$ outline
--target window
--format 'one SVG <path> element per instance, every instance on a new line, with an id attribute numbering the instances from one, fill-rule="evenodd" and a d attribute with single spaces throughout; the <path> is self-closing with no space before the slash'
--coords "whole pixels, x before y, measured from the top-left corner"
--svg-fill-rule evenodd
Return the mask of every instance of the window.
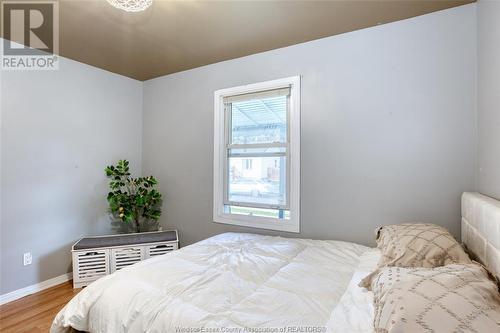
<path id="1" fill-rule="evenodd" d="M 299 232 L 300 200 L 299 196 L 300 188 L 300 76 L 215 91 L 214 162 L 214 222 L 293 232 Z"/>
<path id="2" fill-rule="evenodd" d="M 251 170 L 252 168 L 252 162 L 253 162 L 252 158 L 248 158 L 250 159 L 243 159 L 244 165 L 245 170 Z"/>

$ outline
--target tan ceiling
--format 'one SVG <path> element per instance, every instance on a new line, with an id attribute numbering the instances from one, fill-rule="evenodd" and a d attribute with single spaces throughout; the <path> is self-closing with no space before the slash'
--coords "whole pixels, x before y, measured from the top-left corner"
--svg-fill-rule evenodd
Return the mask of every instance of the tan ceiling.
<path id="1" fill-rule="evenodd" d="M 203 1 L 178 1 L 154 0 L 153 6 L 141 13 L 128 13 L 112 7 L 104 0 L 60 0 L 60 55 L 139 80 L 145 80 L 188 69 L 337 34 L 420 15 L 472 2 L 471 0 L 389 1 Z"/>

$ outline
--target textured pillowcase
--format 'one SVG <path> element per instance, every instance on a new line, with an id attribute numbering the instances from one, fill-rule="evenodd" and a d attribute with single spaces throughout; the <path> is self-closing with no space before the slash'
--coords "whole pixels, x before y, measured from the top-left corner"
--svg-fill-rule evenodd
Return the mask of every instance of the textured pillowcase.
<path id="1" fill-rule="evenodd" d="M 494 282 L 488 279 L 487 273 L 479 264 L 453 264 L 447 266 L 432 268 L 413 268 L 391 267 L 383 268 L 373 280 L 372 285 L 375 307 L 374 327 L 376 333 L 423 332 L 500 332 L 500 295 Z"/>
<path id="2" fill-rule="evenodd" d="M 425 267 L 429 268 L 443 266 L 448 264 L 457 263 L 470 264 L 471 260 L 461 246 L 445 228 L 431 224 L 399 224 L 383 226 L 377 229 L 377 246 L 381 251 L 381 257 L 377 267 L 380 268 L 387 266 L 410 267 Z M 359 286 L 369 288 L 371 284 L 371 280 L 378 272 L 378 270 L 369 275 L 360 282 Z"/>

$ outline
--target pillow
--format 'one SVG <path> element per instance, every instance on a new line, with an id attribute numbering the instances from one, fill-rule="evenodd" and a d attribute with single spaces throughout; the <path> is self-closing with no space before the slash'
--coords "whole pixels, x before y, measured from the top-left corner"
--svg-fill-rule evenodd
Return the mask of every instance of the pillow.
<path id="1" fill-rule="evenodd" d="M 471 260 L 461 246 L 445 228 L 431 224 L 399 224 L 383 226 L 377 229 L 377 246 L 381 251 L 381 257 L 378 264 L 378 268 L 387 266 L 410 267 L 425 267 L 429 268 L 443 266 L 448 264 L 457 263 L 470 264 Z M 362 287 L 369 288 L 371 284 L 371 280 L 379 271 L 375 271 L 362 280 L 359 285 Z"/>
<path id="2" fill-rule="evenodd" d="M 378 266 L 422 267 L 438 267 L 453 263 L 471 263 L 470 259 L 461 246 L 445 228 L 431 224 L 401 224 L 379 227 L 378 232 L 377 247 L 383 252 Z"/>
<path id="3" fill-rule="evenodd" d="M 413 332 L 500 332 L 500 295 L 494 282 L 488 279 L 487 272 L 478 264 L 452 264 L 447 266 L 432 268 L 412 268 L 390 267 L 383 268 L 373 280 L 372 287 L 374 294 L 374 304 L 375 308 L 374 325 L 375 332 L 380 333 Z"/>

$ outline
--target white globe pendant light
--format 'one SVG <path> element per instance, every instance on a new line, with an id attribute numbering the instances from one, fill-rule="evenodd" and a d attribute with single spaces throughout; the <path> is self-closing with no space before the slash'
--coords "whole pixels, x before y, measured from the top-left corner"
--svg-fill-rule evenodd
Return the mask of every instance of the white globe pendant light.
<path id="1" fill-rule="evenodd" d="M 116 8 L 129 12 L 138 12 L 143 11 L 152 5 L 153 0 L 108 0 L 106 1 Z"/>

